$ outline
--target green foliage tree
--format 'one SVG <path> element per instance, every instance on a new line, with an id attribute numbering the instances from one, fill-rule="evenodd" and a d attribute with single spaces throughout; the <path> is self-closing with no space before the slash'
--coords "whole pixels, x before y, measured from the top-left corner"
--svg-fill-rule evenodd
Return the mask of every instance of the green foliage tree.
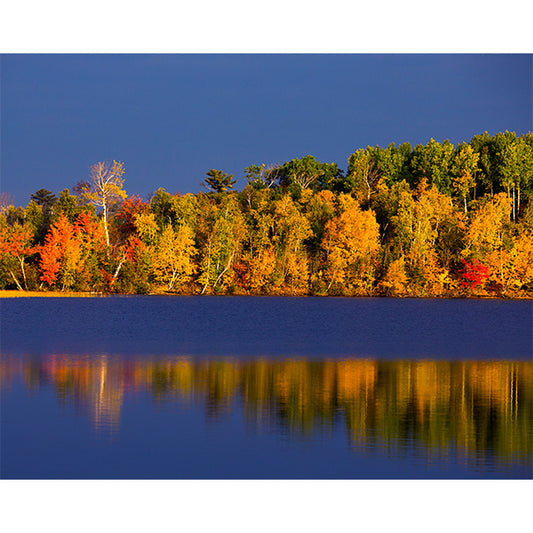
<path id="1" fill-rule="evenodd" d="M 381 173 L 377 164 L 375 156 L 371 148 L 359 149 L 349 157 L 347 175 L 345 181 L 345 191 L 353 194 L 358 200 L 361 205 L 369 206 L 372 198 L 376 194 L 379 182 L 381 178 Z"/>
<path id="2" fill-rule="evenodd" d="M 512 197 L 512 218 L 515 222 L 521 206 L 521 193 L 524 188 L 530 189 L 533 178 L 533 148 L 522 138 L 515 138 L 513 141 L 505 145 L 499 153 L 501 164 L 499 170 L 502 184 L 506 188 L 508 196 Z"/>
<path id="3" fill-rule="evenodd" d="M 30 228 L 33 238 L 33 244 L 37 245 L 43 243 L 46 234 L 50 226 L 50 217 L 44 215 L 42 206 L 38 205 L 35 201 L 31 200 L 23 211 L 23 217 L 18 223 Z"/>
<path id="4" fill-rule="evenodd" d="M 334 188 L 341 175 L 340 171 L 335 163 L 322 163 L 314 157 L 310 155 L 305 155 L 304 157 L 286 162 L 279 167 L 279 183 L 284 188 L 294 186 L 299 191 L 309 188 L 316 190 L 320 188 L 327 189 Z"/>
<path id="5" fill-rule="evenodd" d="M 497 154 L 495 138 L 490 136 L 486 131 L 483 134 L 474 136 L 470 141 L 473 151 L 479 155 L 479 171 L 476 182 L 476 188 L 478 187 L 484 192 L 488 193 L 493 196 L 496 189 L 498 180 L 497 169 Z"/>
<path id="6" fill-rule="evenodd" d="M 253 189 L 269 189 L 275 186 L 279 178 L 279 173 L 280 167 L 272 165 L 267 167 L 264 163 L 260 165 L 250 165 L 244 169 L 246 181 Z"/>
<path id="7" fill-rule="evenodd" d="M 458 146 L 452 165 L 452 170 L 454 177 L 452 183 L 453 190 L 463 199 L 464 213 L 467 214 L 467 201 L 470 191 L 475 187 L 475 178 L 478 168 L 479 154 L 474 151 L 471 145 L 464 143 Z"/>
<path id="8" fill-rule="evenodd" d="M 31 195 L 31 199 L 38 205 L 42 207 L 43 213 L 47 214 L 51 214 L 57 201 L 57 196 L 50 191 L 46 189 L 40 189 Z"/>
<path id="9" fill-rule="evenodd" d="M 160 228 L 163 228 L 165 224 L 175 224 L 175 214 L 172 207 L 172 195 L 163 188 L 158 188 L 152 196 L 149 203 L 151 211 L 154 215 Z"/>
<path id="10" fill-rule="evenodd" d="M 209 190 L 215 193 L 219 193 L 226 192 L 232 189 L 236 182 L 233 178 L 232 174 L 229 175 L 220 170 L 212 169 L 206 173 L 206 177 L 203 185 Z"/>
<path id="11" fill-rule="evenodd" d="M 34 230 L 34 239 L 36 243 L 42 244 L 45 235 L 49 229 L 52 222 L 55 218 L 57 210 L 57 196 L 47 189 L 40 189 L 32 194 L 30 203 L 26 209 L 26 221 L 32 225 Z"/>
<path id="12" fill-rule="evenodd" d="M 433 138 L 425 145 L 417 145 L 413 151 L 411 160 L 412 178 L 412 185 L 417 185 L 424 177 L 430 185 L 435 185 L 440 192 L 446 194 L 451 194 L 451 168 L 453 161 L 455 151 L 453 145 L 447 140 L 441 143 L 437 142 Z"/>
<path id="13" fill-rule="evenodd" d="M 60 192 L 59 198 L 56 204 L 55 209 L 57 215 L 64 214 L 71 223 L 73 223 L 82 211 L 94 212 L 94 207 L 83 203 L 77 195 L 70 195 L 69 189 L 65 189 Z"/>
<path id="14" fill-rule="evenodd" d="M 388 186 L 402 181 L 411 182 L 409 168 L 412 150 L 410 143 L 403 143 L 398 147 L 392 142 L 387 148 L 383 149 L 379 147 L 371 148 L 379 175 L 382 176 Z"/>

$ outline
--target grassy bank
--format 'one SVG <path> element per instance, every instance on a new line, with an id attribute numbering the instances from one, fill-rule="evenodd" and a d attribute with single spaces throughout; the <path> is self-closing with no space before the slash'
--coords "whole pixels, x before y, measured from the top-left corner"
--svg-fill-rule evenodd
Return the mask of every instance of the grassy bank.
<path id="1" fill-rule="evenodd" d="M 79 292 L 49 292 L 31 291 L 9 290 L 0 290 L 0 298 L 7 298 L 30 297 L 91 297 L 98 296 L 100 295 L 95 293 Z"/>
<path id="2" fill-rule="evenodd" d="M 0 290 L 0 298 L 41 297 L 94 297 L 117 296 L 129 296 L 125 294 L 106 294 L 90 292 L 32 291 L 8 290 Z M 436 299 L 491 299 L 514 300 L 533 300 L 532 294 L 522 294 L 509 296 L 505 297 L 486 294 L 469 294 L 449 293 L 444 295 L 434 296 L 394 296 L 399 299 L 405 298 Z M 157 290 L 149 295 L 182 296 L 198 296 L 198 293 L 190 292 L 170 292 L 162 290 Z M 261 294 L 221 294 L 220 296 L 266 296 Z M 273 294 L 268 296 L 297 296 L 292 294 Z M 314 296 L 317 297 L 333 298 L 337 296 Z M 312 297 L 312 295 L 301 294 L 300 297 L 308 296 Z M 346 296 L 356 298 L 359 296 Z M 375 298 L 382 297 L 376 295 Z"/>

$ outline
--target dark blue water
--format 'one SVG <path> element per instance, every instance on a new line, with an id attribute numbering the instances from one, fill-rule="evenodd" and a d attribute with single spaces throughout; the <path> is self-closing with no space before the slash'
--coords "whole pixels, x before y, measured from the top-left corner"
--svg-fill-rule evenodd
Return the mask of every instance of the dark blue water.
<path id="1" fill-rule="evenodd" d="M 343 356 L 349 355 L 394 358 L 400 357 L 475 358 L 505 357 L 528 359 L 532 356 L 532 301 L 391 299 L 365 298 L 173 297 L 136 296 L 131 297 L 83 298 L 58 299 L 54 298 L 8 299 L 1 300 L 1 351 L 7 353 L 68 353 L 229 355 L 246 356 L 268 355 Z"/>
<path id="2" fill-rule="evenodd" d="M 1 300 L 2 403 L 1 408 L 1 478 L 249 479 L 474 478 L 532 478 L 532 305 L 531 301 L 216 297 L 135 297 L 91 298 L 26 298 Z"/>

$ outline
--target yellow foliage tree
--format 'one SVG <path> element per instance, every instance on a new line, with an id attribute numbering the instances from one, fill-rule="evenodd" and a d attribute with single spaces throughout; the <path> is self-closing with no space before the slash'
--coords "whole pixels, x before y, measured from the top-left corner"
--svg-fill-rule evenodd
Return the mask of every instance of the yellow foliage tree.
<path id="1" fill-rule="evenodd" d="M 469 227 L 466 234 L 466 244 L 462 253 L 463 257 L 473 256 L 477 259 L 483 261 L 488 254 L 501 249 L 503 245 L 503 241 L 505 225 L 509 223 L 511 210 L 511 200 L 503 192 L 480 204 L 473 214 Z"/>
<path id="2" fill-rule="evenodd" d="M 309 277 L 309 268 L 307 254 L 303 242 L 313 234 L 309 222 L 298 209 L 289 195 L 287 194 L 275 203 L 273 222 L 273 242 L 276 252 L 277 259 L 276 272 L 278 279 L 277 286 L 281 289 L 287 288 L 294 294 L 304 293 L 307 289 L 307 285 Z"/>
<path id="3" fill-rule="evenodd" d="M 443 289 L 443 284 L 447 278 L 447 272 L 441 266 L 435 249 L 439 233 L 445 222 L 453 219 L 453 207 L 448 196 L 439 192 L 435 186 L 428 188 L 426 179 L 422 179 L 418 186 L 414 198 L 408 190 L 400 193 L 397 213 L 392 218 L 395 233 L 394 244 L 397 252 L 405 257 L 405 267 L 410 279 L 410 293 L 417 295 L 431 294 L 435 292 L 440 293 Z"/>
<path id="4" fill-rule="evenodd" d="M 154 213 L 142 212 L 135 215 L 134 219 L 137 232 L 142 241 L 147 245 L 152 245 L 156 243 L 160 231 L 157 223 L 155 217 Z"/>
<path id="5" fill-rule="evenodd" d="M 230 286 L 234 280 L 234 272 L 232 267 L 237 260 L 246 234 L 246 224 L 235 195 L 229 194 L 222 199 L 221 205 L 208 204 L 199 223 L 199 232 L 201 236 L 201 248 L 200 273 L 198 281 L 202 286 L 202 294 L 213 291 L 222 291 Z"/>
<path id="6" fill-rule="evenodd" d="M 259 250 L 256 255 L 248 255 L 244 258 L 248 265 L 247 288 L 254 293 L 268 292 L 268 286 L 276 265 L 276 256 L 274 246 L 270 245 Z"/>
<path id="7" fill-rule="evenodd" d="M 194 243 L 192 230 L 185 224 L 181 226 L 176 230 L 168 223 L 164 228 L 159 240 L 152 250 L 152 263 L 156 277 L 161 282 L 166 283 L 169 291 L 174 290 L 177 284 L 181 284 L 190 281 L 192 275 L 195 270 L 195 266 L 192 261 L 192 257 L 197 253 Z"/>
<path id="8" fill-rule="evenodd" d="M 380 281 L 379 286 L 380 290 L 387 296 L 405 296 L 408 292 L 408 282 L 409 280 L 405 270 L 405 259 L 403 255 L 401 256 L 390 264 L 383 279 Z"/>
<path id="9" fill-rule="evenodd" d="M 329 283 L 327 288 L 328 292 L 355 294 L 370 294 L 375 280 L 374 262 L 380 248 L 379 237 L 379 227 L 373 211 L 362 211 L 354 200 L 341 214 L 327 222 L 322 241 L 322 247 L 325 253 L 325 276 Z"/>
<path id="10" fill-rule="evenodd" d="M 529 232 L 518 236 L 512 241 L 512 248 L 508 249 L 501 247 L 487 254 L 485 258 L 485 262 L 489 268 L 489 276 L 488 280 L 498 293 L 515 295 L 520 292 L 523 288 L 533 284 L 533 234 Z"/>

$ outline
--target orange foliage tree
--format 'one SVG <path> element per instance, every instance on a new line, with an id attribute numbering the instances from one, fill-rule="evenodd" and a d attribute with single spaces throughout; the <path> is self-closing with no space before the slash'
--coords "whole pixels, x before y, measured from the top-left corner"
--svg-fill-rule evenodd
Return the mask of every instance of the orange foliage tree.
<path id="1" fill-rule="evenodd" d="M 0 225 L 0 256 L 2 256 L 14 259 L 20 268 L 20 271 L 25 288 L 27 289 L 27 282 L 25 268 L 25 259 L 35 252 L 35 248 L 30 245 L 33 237 L 33 232 L 28 228 L 17 223 L 12 226 Z M 9 271 L 19 290 L 23 290 L 19 279 L 15 274 L 15 269 L 9 266 Z"/>
<path id="2" fill-rule="evenodd" d="M 76 285 L 81 286 L 84 279 L 91 289 L 92 285 L 88 270 L 89 259 L 92 259 L 94 271 L 96 259 L 90 257 L 105 247 L 104 234 L 98 222 L 87 212 L 82 212 L 73 224 L 69 222 L 67 216 L 62 212 L 45 237 L 45 242 L 40 248 L 40 259 L 39 264 L 41 272 L 41 280 L 45 282 L 50 286 L 59 281 L 61 285 L 61 290 L 69 289 Z"/>
<path id="3" fill-rule="evenodd" d="M 341 201 L 346 203 L 346 207 L 342 213 L 326 223 L 322 244 L 325 255 L 325 276 L 328 282 L 327 291 L 335 293 L 364 294 L 371 294 L 375 278 L 375 267 L 374 263 L 380 248 L 379 235 L 379 227 L 373 211 L 362 211 L 356 202 L 346 195 L 341 195 Z"/>

